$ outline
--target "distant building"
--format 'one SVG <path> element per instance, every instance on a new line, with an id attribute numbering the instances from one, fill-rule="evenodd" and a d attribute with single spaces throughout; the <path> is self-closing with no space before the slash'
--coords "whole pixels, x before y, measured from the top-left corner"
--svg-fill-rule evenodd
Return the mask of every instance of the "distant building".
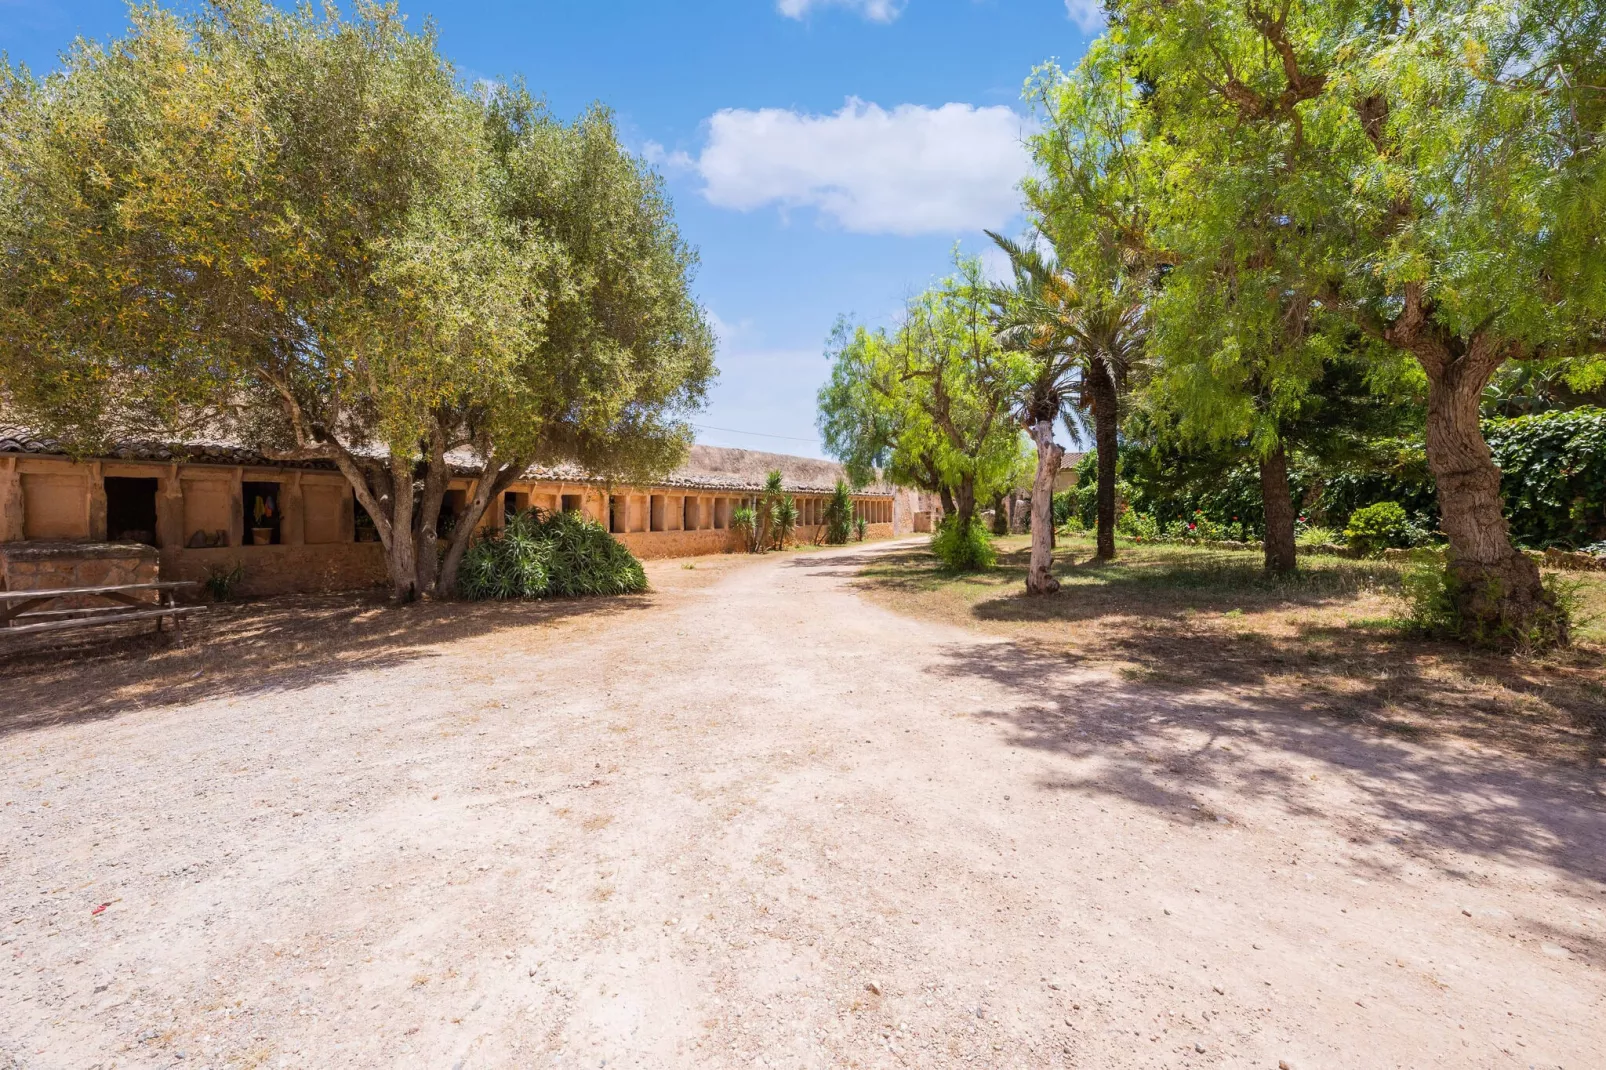
<path id="1" fill-rule="evenodd" d="M 1053 487 L 1055 493 L 1070 489 L 1077 485 L 1078 480 L 1076 467 L 1087 454 L 1083 452 L 1068 452 L 1063 455 L 1059 470 L 1056 474 Z"/>
<path id="2" fill-rule="evenodd" d="M 20 583 L 8 561 L 64 560 L 76 543 L 85 562 L 72 576 L 79 582 L 94 582 L 87 562 L 106 558 L 104 544 L 140 544 L 154 549 L 163 579 L 203 580 L 212 568 L 244 567 L 243 593 L 255 595 L 360 588 L 385 582 L 385 561 L 375 533 L 346 480 L 329 462 L 278 462 L 234 443 L 122 443 L 102 457 L 73 459 L 57 442 L 14 428 L 0 428 L 0 586 L 37 588 L 38 582 Z M 637 487 L 611 486 L 573 466 L 532 467 L 483 518 L 483 528 L 500 528 L 508 516 L 529 508 L 577 511 L 603 524 L 642 559 L 710 554 L 737 548 L 730 526 L 733 509 L 754 503 L 769 471 L 778 469 L 801 514 L 797 539 L 812 542 L 823 523 L 824 508 L 843 469 L 831 461 L 694 445 L 685 465 L 657 484 Z M 867 539 L 916 531 L 925 496 L 881 483 L 854 492 L 856 514 L 867 521 Z M 443 527 L 463 512 L 475 486 L 466 463 L 451 482 L 443 512 Z"/>

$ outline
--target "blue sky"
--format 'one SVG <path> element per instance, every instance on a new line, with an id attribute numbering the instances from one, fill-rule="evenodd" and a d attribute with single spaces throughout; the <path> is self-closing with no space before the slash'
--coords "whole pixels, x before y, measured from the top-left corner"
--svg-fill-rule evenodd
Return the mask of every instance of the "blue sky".
<path id="1" fill-rule="evenodd" d="M 521 75 L 564 116 L 598 99 L 615 109 L 629 143 L 656 161 L 666 178 L 683 233 L 702 255 L 696 291 L 721 328 L 720 379 L 707 410 L 695 418 L 701 442 L 817 455 L 814 396 L 827 371 L 822 344 L 839 313 L 878 324 L 888 322 L 904 298 L 945 272 L 956 240 L 973 252 L 983 249 L 982 227 L 1021 229 L 1014 186 L 1024 172 L 1022 84 L 1033 66 L 1050 58 L 1074 63 L 1099 25 L 1094 0 L 625 0 L 557 3 L 402 0 L 409 18 L 436 20 L 445 54 L 471 79 Z M 43 73 L 76 35 L 112 38 L 126 25 L 126 7 L 111 0 L 0 0 L 0 50 Z"/>

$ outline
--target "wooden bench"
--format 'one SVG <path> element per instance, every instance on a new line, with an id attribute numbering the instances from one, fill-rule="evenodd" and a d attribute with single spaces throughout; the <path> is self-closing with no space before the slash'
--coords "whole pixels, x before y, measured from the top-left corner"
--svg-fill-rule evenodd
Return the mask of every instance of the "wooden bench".
<path id="1" fill-rule="evenodd" d="M 54 589 L 0 591 L 0 637 L 142 620 L 155 620 L 158 632 L 162 632 L 164 620 L 171 617 L 174 637 L 182 643 L 181 620 L 198 607 L 178 605 L 175 598 L 178 590 L 199 585 L 192 581 L 172 581 Z M 83 598 L 98 598 L 112 604 L 45 609 L 50 603 Z M 142 592 L 155 592 L 158 600 L 154 603 L 138 596 Z"/>

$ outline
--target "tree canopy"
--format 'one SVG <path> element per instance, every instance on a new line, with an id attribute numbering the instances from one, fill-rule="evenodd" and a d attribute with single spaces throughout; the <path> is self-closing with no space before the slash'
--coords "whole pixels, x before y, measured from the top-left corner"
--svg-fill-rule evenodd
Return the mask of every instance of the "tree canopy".
<path id="1" fill-rule="evenodd" d="M 1022 357 L 999 346 L 989 318 L 990 290 L 982 276 L 979 260 L 961 259 L 954 275 L 909 301 L 898 324 L 890 331 L 839 323 L 828 346 L 832 375 L 819 394 L 819 422 L 827 451 L 842 461 L 855 481 L 867 483 L 878 468 L 894 481 L 938 491 L 965 526 L 973 519 L 977 500 L 1011 488 L 1018 477 L 1022 441 L 1020 425 L 1014 418 L 1014 403 L 1029 372 Z"/>
<path id="2" fill-rule="evenodd" d="M 1350 3 L 1117 0 L 1107 32 L 1074 71 L 1042 70 L 1028 87 L 1046 119 L 1035 146 L 1043 175 L 1027 185 L 1028 198 L 1065 261 L 1092 280 L 1139 272 L 1149 287 L 1159 381 L 1176 396 L 1180 422 L 1207 437 L 1249 439 L 1265 456 L 1320 381 L 1337 335 L 1360 334 L 1377 382 L 1400 381 L 1399 362 L 1408 358 L 1426 386 L 1426 455 L 1439 485 L 1442 527 L 1450 542 L 1458 612 L 1469 633 L 1565 640 L 1565 627 L 1533 567 L 1511 546 L 1500 504 L 1498 472 L 1478 429 L 1482 390 L 1507 360 L 1558 360 L 1600 353 L 1606 315 L 1606 168 L 1598 148 L 1606 131 L 1606 14 L 1583 0 L 1442 1 L 1409 6 Z"/>
<path id="3" fill-rule="evenodd" d="M 344 472 L 384 543 L 397 596 L 453 585 L 456 566 L 483 508 L 534 461 L 577 461 L 606 476 L 642 476 L 674 466 L 691 440 L 683 415 L 700 405 L 713 374 L 713 333 L 689 291 L 696 258 L 679 237 L 657 176 L 620 146 L 609 113 L 597 107 L 565 125 L 516 86 L 472 93 L 440 54 L 432 26 L 411 33 L 394 6 L 359 3 L 351 17 L 303 7 L 286 13 L 258 0 L 223 0 L 194 16 L 138 7 L 126 37 L 103 47 L 79 41 L 60 70 L 40 80 L 13 66 L 0 73 L 0 117 L 10 135 L 0 143 L 0 381 L 9 410 L 85 449 L 126 434 L 231 433 L 277 456 L 330 459 Z M 475 494 L 436 577 L 435 531 L 453 450 L 462 446 L 479 458 Z"/>

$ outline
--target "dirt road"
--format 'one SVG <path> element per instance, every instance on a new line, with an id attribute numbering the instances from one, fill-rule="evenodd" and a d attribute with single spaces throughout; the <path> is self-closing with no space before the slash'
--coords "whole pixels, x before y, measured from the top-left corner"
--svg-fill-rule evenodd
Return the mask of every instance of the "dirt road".
<path id="1" fill-rule="evenodd" d="M 654 595 L 570 610 L 423 608 L 415 619 L 373 605 L 327 610 L 280 662 L 262 652 L 291 638 L 242 630 L 226 658 L 195 651 L 157 658 L 153 668 L 42 666 L 0 683 L 0 1067 L 1267 1067 L 1604 1067 L 1606 1050 L 1606 804 L 1591 771 L 1529 762 L 1469 747 L 1419 745 L 1362 728 L 1159 689 L 1037 657 L 995 637 L 895 616 L 856 595 L 851 575 L 876 548 L 653 565 Z"/>

